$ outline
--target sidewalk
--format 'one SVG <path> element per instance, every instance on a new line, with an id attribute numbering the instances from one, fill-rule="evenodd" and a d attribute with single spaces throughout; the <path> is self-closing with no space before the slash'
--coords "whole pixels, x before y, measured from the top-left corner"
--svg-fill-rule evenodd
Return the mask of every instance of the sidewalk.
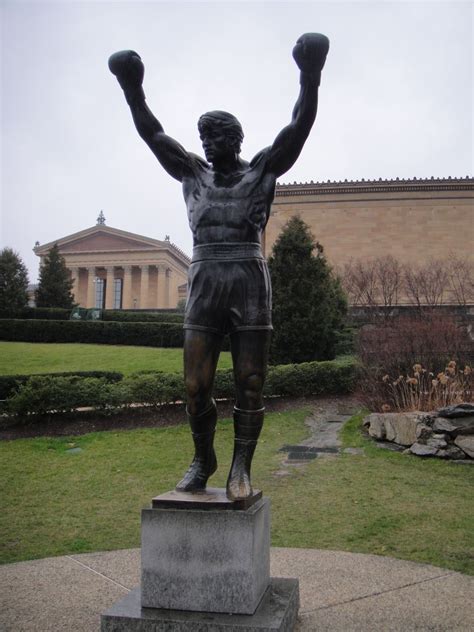
<path id="1" fill-rule="evenodd" d="M 271 552 L 271 575 L 299 578 L 301 603 L 299 621 L 295 632 L 350 632 L 473 631 L 474 627 L 474 578 L 450 570 L 378 556 L 308 549 L 273 548 Z M 140 549 L 65 556 L 0 566 L 0 592 L 2 604 L 0 612 L 0 629 L 5 632 L 99 632 L 101 614 L 128 591 L 139 584 L 140 564 Z"/>

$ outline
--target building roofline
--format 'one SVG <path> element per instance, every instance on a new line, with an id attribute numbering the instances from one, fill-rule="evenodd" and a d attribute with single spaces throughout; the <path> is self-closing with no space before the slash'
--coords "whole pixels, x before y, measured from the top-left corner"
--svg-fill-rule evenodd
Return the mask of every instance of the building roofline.
<path id="1" fill-rule="evenodd" d="M 447 191 L 474 190 L 474 179 L 470 176 L 459 178 L 450 176 L 446 178 L 422 178 L 402 179 L 398 178 L 392 179 L 364 180 L 346 180 L 342 181 L 310 182 L 277 183 L 276 190 L 276 197 L 282 196 L 336 193 L 345 193 L 396 192 L 405 191 L 409 192 L 422 191 Z"/>
<path id="2" fill-rule="evenodd" d="M 60 246 L 89 236 L 97 232 L 104 232 L 113 235 L 126 238 L 141 244 L 145 244 L 153 248 L 159 248 L 171 251 L 178 259 L 182 259 L 188 266 L 191 261 L 190 257 L 174 244 L 167 240 L 159 240 L 115 228 L 105 225 L 100 225 L 96 225 L 39 246 L 33 248 L 34 253 L 38 256 L 45 255 L 56 243 Z"/>

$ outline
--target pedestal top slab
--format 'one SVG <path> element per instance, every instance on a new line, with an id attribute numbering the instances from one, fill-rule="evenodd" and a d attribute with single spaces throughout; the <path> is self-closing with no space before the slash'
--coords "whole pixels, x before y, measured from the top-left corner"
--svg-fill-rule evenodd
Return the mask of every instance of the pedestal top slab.
<path id="1" fill-rule="evenodd" d="M 225 488 L 214 488 L 208 487 L 202 492 L 191 493 L 173 490 L 152 498 L 152 509 L 195 509 L 204 510 L 208 509 L 237 510 L 245 510 L 249 508 L 259 500 L 262 496 L 262 490 L 255 490 L 252 496 L 248 498 L 234 501 L 227 499 Z"/>

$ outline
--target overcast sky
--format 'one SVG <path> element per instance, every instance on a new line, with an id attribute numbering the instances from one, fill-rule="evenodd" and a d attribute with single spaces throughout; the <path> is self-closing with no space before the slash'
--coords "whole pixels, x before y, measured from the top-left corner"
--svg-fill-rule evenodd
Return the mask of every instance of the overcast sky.
<path id="1" fill-rule="evenodd" d="M 471 2 L 179 2 L 28 2 L 2 0 L 2 99 L 1 226 L 0 245 L 14 247 L 28 266 L 32 283 L 37 279 L 37 259 L 31 251 L 36 240 L 43 244 L 94 225 L 102 208 L 109 226 L 163 240 L 167 233 L 175 244 L 190 254 L 191 240 L 180 184 L 165 173 L 136 132 L 123 94 L 107 67 L 109 54 L 122 49 L 135 49 L 145 63 L 145 91 L 149 106 L 168 132 L 191 151 L 202 154 L 196 124 L 200 114 L 213 109 L 231 110 L 242 123 L 245 135 L 241 156 L 248 160 L 269 143 L 289 121 L 299 87 L 299 73 L 290 53 L 296 40 L 303 32 L 322 32 L 330 38 L 331 46 L 322 79 L 317 120 L 298 162 L 279 182 L 422 177 L 462 177 L 473 174 L 473 6 Z"/>

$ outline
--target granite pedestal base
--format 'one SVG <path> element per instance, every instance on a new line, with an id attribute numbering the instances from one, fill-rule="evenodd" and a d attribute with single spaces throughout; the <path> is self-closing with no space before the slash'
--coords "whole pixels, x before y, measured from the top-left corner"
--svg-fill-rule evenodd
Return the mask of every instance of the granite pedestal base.
<path id="1" fill-rule="evenodd" d="M 141 586 L 130 593 L 101 616 L 101 632 L 291 632 L 295 624 L 299 606 L 298 579 L 270 578 L 270 501 L 258 491 L 251 497 L 240 501 L 228 501 L 224 489 L 207 488 L 205 493 L 193 494 L 172 491 L 153 499 L 151 508 L 142 510 Z"/>
<path id="2" fill-rule="evenodd" d="M 261 602 L 253 615 L 238 615 L 141 608 L 140 588 L 134 590 L 102 615 L 101 632 L 291 632 L 295 627 L 299 605 L 298 579 L 272 578 Z"/>
<path id="3" fill-rule="evenodd" d="M 253 615 L 269 584 L 270 558 L 270 500 L 262 497 L 246 510 L 227 510 L 212 508 L 215 501 L 209 498 L 210 509 L 190 508 L 185 503 L 181 509 L 162 507 L 154 501 L 153 508 L 142 510 L 142 534 L 141 557 L 142 561 L 141 596 L 143 607 Z M 196 498 L 196 503 L 203 503 L 199 494 L 185 494 Z M 215 498 L 221 490 L 216 490 Z"/>

